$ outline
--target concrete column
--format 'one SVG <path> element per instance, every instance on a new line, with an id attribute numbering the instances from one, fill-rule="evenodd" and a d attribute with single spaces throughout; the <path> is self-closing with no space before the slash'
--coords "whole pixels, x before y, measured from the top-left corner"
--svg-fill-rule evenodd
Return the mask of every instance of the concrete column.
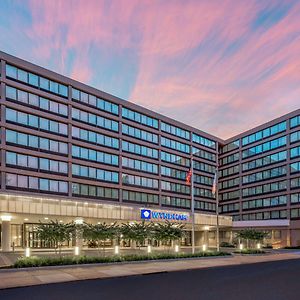
<path id="1" fill-rule="evenodd" d="M 229 243 L 232 244 L 233 242 L 233 232 L 231 229 L 230 234 Z"/>
<path id="2" fill-rule="evenodd" d="M 75 233 L 76 237 L 76 239 L 75 246 L 80 247 L 78 248 L 82 249 L 83 243 L 82 230 L 80 229 L 76 229 Z"/>
<path id="3" fill-rule="evenodd" d="M 7 252 L 11 251 L 11 230 L 10 221 L 6 221 L 2 220 L 2 226 L 1 224 L 2 232 L 2 241 L 1 239 L 2 245 L 2 250 L 3 252 Z"/>
<path id="4" fill-rule="evenodd" d="M 207 230 L 205 230 L 204 233 L 204 244 L 208 245 L 206 246 L 209 247 L 209 240 L 208 235 L 209 231 Z"/>
<path id="5" fill-rule="evenodd" d="M 287 231 L 286 246 L 291 246 L 291 229 L 289 228 L 288 227 Z"/>

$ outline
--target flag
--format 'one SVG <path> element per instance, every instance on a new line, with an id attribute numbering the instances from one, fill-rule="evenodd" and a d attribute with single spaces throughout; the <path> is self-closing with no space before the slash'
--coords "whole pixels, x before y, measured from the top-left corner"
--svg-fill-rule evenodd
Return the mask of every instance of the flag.
<path id="1" fill-rule="evenodd" d="M 192 172 L 191 168 L 187 174 L 186 179 L 186 184 L 191 184 Z"/>
<path id="2" fill-rule="evenodd" d="M 217 184 L 217 172 L 216 170 L 214 177 L 212 188 L 212 193 L 215 197 L 216 194 Z"/>

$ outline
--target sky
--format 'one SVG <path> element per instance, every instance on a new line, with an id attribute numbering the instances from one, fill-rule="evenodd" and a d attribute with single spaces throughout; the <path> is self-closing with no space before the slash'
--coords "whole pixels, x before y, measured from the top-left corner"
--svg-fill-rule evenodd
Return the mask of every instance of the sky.
<path id="1" fill-rule="evenodd" d="M 24 59 L 80 81 L 114 95 L 133 102 L 224 139 L 230 137 L 294 110 L 300 108 L 300 0 L 294 0 L 163 0 L 60 0 L 0 0 L 0 50 Z"/>

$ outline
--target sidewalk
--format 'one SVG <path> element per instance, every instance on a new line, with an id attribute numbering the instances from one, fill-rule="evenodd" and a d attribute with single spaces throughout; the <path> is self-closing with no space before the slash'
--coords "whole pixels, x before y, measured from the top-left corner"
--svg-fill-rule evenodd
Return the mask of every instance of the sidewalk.
<path id="1" fill-rule="evenodd" d="M 45 284 L 91 279 L 98 279 L 155 273 L 160 272 L 168 272 L 192 269 L 197 269 L 244 264 L 293 259 L 300 259 L 300 252 L 291 252 L 287 253 L 280 253 L 276 254 L 245 256 L 235 255 L 231 257 L 198 258 L 196 259 L 185 259 L 169 261 L 155 261 L 115 264 L 101 264 L 69 266 L 49 267 L 18 269 L 12 269 L 0 270 L 0 289 L 25 286 Z"/>

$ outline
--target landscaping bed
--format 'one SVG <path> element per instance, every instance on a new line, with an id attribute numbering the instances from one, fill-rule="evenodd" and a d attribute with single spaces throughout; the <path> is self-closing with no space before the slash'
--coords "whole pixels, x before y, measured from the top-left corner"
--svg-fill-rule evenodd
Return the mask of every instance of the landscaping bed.
<path id="1" fill-rule="evenodd" d="M 140 261 L 161 260 L 175 259 L 190 258 L 224 256 L 232 255 L 230 253 L 222 252 L 201 252 L 193 254 L 167 254 L 131 255 L 121 256 L 99 257 L 90 257 L 86 256 L 72 257 L 22 257 L 18 259 L 12 267 L 17 268 L 37 267 L 46 266 L 78 265 L 81 264 L 107 263 L 130 262 Z"/>
<path id="2" fill-rule="evenodd" d="M 267 253 L 263 250 L 257 249 L 246 249 L 242 250 L 237 250 L 232 253 L 246 255 L 261 254 L 265 254 Z"/>

